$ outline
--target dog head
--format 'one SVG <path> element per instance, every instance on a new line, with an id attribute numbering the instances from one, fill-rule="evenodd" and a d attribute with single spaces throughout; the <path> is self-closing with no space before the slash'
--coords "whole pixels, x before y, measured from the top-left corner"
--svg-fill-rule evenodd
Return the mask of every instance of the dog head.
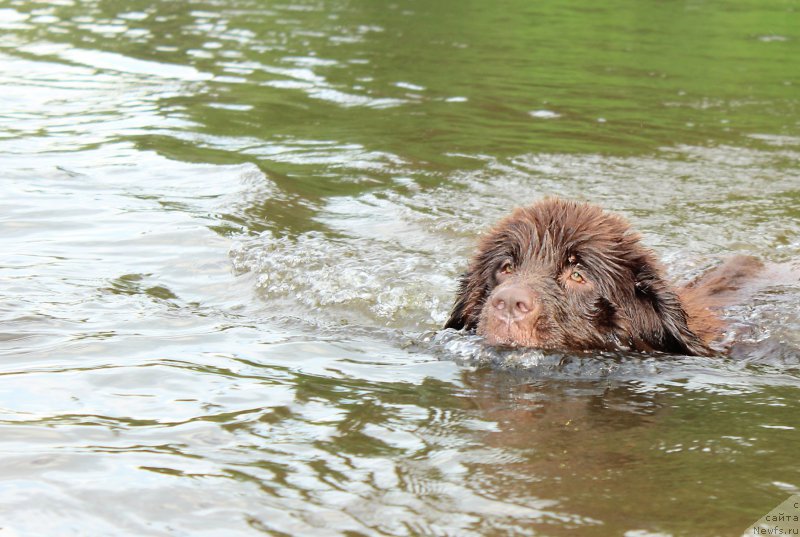
<path id="1" fill-rule="evenodd" d="M 482 238 L 465 274 L 461 278 L 457 299 L 446 327 L 474 329 L 492 345 L 581 350 L 598 349 L 630 349 L 707 356 L 712 351 L 688 326 L 686 313 L 676 293 L 664 280 L 653 253 L 641 245 L 639 237 L 622 217 L 606 212 L 594 205 L 556 199 L 547 199 L 528 207 L 517 209 L 494 227 Z"/>

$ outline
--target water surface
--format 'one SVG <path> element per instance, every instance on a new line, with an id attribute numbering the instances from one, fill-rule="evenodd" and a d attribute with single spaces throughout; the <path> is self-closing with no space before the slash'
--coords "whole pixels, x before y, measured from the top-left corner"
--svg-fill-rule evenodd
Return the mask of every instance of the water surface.
<path id="1" fill-rule="evenodd" d="M 588 2 L 324 1 L 8 1 L 0 3 L 0 488 L 0 533 L 14 535 L 626 535 L 735 535 L 800 489 L 797 446 L 800 442 L 800 285 L 782 281 L 726 313 L 740 335 L 733 357 L 708 359 L 642 355 L 497 353 L 472 336 L 436 331 L 446 319 L 459 275 L 479 233 L 513 207 L 552 194 L 596 202 L 629 218 L 677 281 L 688 279 L 730 253 L 752 254 L 777 264 L 800 260 L 800 8 L 787 1 Z"/>

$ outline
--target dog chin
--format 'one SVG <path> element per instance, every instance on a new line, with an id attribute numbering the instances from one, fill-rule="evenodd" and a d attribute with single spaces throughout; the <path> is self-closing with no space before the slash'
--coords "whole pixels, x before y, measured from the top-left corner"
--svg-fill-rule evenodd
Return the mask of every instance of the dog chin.
<path id="1" fill-rule="evenodd" d="M 482 323 L 477 328 L 476 333 L 484 338 L 485 342 L 491 346 L 514 348 L 548 348 L 547 343 L 534 332 L 524 331 L 514 324 L 509 325 L 504 323 L 492 323 L 489 327 Z"/>

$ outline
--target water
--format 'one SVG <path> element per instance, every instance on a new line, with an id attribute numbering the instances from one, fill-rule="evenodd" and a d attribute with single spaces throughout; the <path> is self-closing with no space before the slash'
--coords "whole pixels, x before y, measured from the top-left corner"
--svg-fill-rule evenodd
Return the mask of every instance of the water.
<path id="1" fill-rule="evenodd" d="M 800 488 L 800 340 L 799 285 L 783 282 L 727 312 L 741 339 L 730 359 L 495 351 L 471 336 L 440 331 L 476 235 L 514 206 L 551 194 L 590 200 L 629 217 L 677 280 L 690 278 L 729 253 L 747 253 L 780 263 L 800 260 L 800 12 L 787 1 L 505 3 L 393 1 L 42 2 L 0 2 L 0 452 L 0 535 L 626 535 L 736 535 Z"/>

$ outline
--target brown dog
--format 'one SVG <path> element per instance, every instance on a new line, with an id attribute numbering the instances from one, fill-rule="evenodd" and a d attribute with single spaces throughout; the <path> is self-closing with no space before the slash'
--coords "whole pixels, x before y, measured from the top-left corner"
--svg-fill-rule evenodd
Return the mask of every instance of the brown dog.
<path id="1" fill-rule="evenodd" d="M 682 288 L 674 288 L 666 282 L 654 254 L 640 244 L 639 237 L 623 218 L 593 205 L 557 199 L 547 199 L 517 210 L 501 221 L 482 238 L 465 274 L 461 278 L 457 299 L 445 328 L 474 329 L 492 345 L 532 347 L 548 349 L 601 350 L 622 349 L 692 355 L 710 355 L 715 352 L 710 345 L 721 336 L 723 326 L 713 309 L 729 304 L 744 283 L 764 267 L 755 257 L 736 256 Z"/>

